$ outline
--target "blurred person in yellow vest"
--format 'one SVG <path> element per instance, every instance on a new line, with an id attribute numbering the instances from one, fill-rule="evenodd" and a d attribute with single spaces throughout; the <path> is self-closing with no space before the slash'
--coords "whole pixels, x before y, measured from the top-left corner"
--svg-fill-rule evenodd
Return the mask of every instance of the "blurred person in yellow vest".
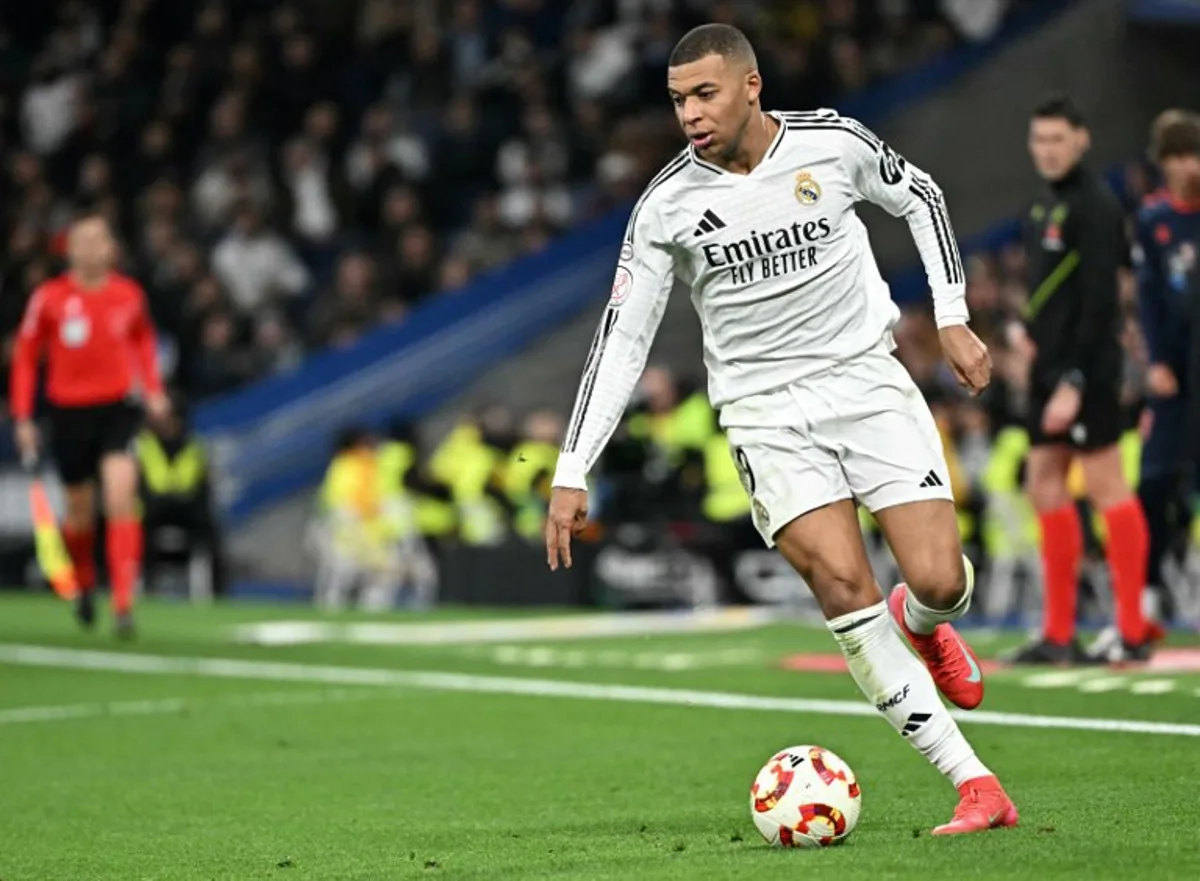
<path id="1" fill-rule="evenodd" d="M 393 606 L 401 585 L 402 567 L 396 540 L 396 518 L 387 509 L 380 472 L 376 438 L 366 429 L 354 427 L 344 430 L 338 437 L 336 450 L 319 491 L 317 517 L 310 535 L 317 551 L 318 569 L 315 587 L 315 599 L 318 606 L 329 609 L 342 609 L 349 603 L 352 594 L 357 593 L 359 606 L 367 610 L 382 610 Z"/>
<path id="2" fill-rule="evenodd" d="M 1040 597 L 1041 570 L 1040 549 L 1040 528 L 1035 511 L 1023 488 L 1023 470 L 1030 443 L 1029 435 L 1023 427 L 1014 424 L 1003 427 L 994 436 L 989 458 L 980 481 L 987 501 L 981 521 L 982 539 L 987 561 L 986 589 L 981 593 L 984 615 L 990 620 L 1001 620 L 1017 610 L 1018 592 L 1020 582 L 1030 585 L 1032 595 Z"/>
<path id="3" fill-rule="evenodd" d="M 748 489 L 743 482 L 742 472 L 738 468 L 728 442 L 723 434 L 713 434 L 705 444 L 704 457 L 706 493 L 703 503 L 703 512 L 705 519 L 712 523 L 728 525 L 750 520 L 752 505 Z"/>
<path id="4" fill-rule="evenodd" d="M 144 578 L 147 589 L 153 591 L 169 565 L 173 563 L 185 567 L 189 596 L 204 598 L 224 594 L 225 584 L 221 536 L 213 505 L 211 478 L 207 454 L 200 440 L 189 430 L 187 401 L 179 392 L 169 395 L 170 411 L 165 418 L 151 421 L 135 438 L 135 449 L 139 467 L 139 492 L 145 541 Z"/>
<path id="5" fill-rule="evenodd" d="M 627 418 L 630 438 L 649 444 L 651 455 L 648 474 L 667 490 L 658 496 L 665 507 L 664 515 L 690 519 L 700 515 L 706 490 L 706 448 L 709 441 L 718 431 L 717 419 L 703 388 L 689 381 L 680 381 L 665 367 L 653 366 L 643 371 Z"/>
<path id="6" fill-rule="evenodd" d="M 388 437 L 379 444 L 377 452 L 379 476 L 387 515 L 391 520 L 400 558 L 402 584 L 411 590 L 411 605 L 426 608 L 432 605 L 436 596 L 438 580 L 438 554 L 442 544 L 453 539 L 458 522 L 450 487 L 435 480 L 429 474 L 417 428 L 413 423 L 401 420 L 390 425 Z"/>
<path id="7" fill-rule="evenodd" d="M 388 438 L 379 446 L 380 471 L 385 493 L 392 495 L 407 493 L 413 498 L 417 531 L 429 541 L 439 543 L 453 540 L 457 527 L 457 519 L 451 486 L 433 476 L 416 426 L 411 422 L 399 421 L 390 426 Z"/>
<path id="8" fill-rule="evenodd" d="M 715 414 L 703 389 L 679 382 L 669 370 L 663 367 L 651 366 L 644 371 L 635 394 L 635 406 L 629 422 L 630 435 L 636 438 L 651 440 L 664 451 L 673 466 L 678 467 L 683 464 L 683 456 L 690 451 L 698 461 L 702 459 L 707 442 L 717 430 Z"/>
<path id="9" fill-rule="evenodd" d="M 538 411 L 529 415 L 525 421 L 521 439 L 512 450 L 505 469 L 504 480 L 505 492 L 513 510 L 513 530 L 521 538 L 534 542 L 540 541 L 551 488 L 550 484 L 563 439 L 564 425 L 560 416 L 552 411 Z"/>
<path id="10" fill-rule="evenodd" d="M 460 421 L 436 448 L 431 458 L 429 472 L 432 478 L 450 488 L 457 514 L 459 527 L 458 536 L 464 544 L 476 546 L 501 544 L 508 535 L 512 506 L 505 492 L 505 472 L 513 444 L 512 418 L 507 408 L 489 403 Z"/>

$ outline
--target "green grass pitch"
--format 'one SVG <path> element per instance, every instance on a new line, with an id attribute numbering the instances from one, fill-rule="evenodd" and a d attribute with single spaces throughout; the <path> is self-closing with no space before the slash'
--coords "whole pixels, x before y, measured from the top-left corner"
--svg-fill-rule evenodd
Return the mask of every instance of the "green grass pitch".
<path id="1" fill-rule="evenodd" d="M 480 879 L 987 878 L 1200 878 L 1200 674 L 1176 671 L 1096 671 L 1056 677 L 1004 671 L 989 674 L 985 710 L 999 715 L 989 725 L 963 720 L 964 730 L 1016 799 L 1023 819 L 1017 829 L 946 839 L 928 833 L 952 813 L 956 793 L 875 715 L 822 714 L 792 706 L 739 708 L 663 703 L 652 689 L 862 703 L 847 674 L 783 670 L 779 660 L 793 652 L 833 652 L 833 643 L 820 628 L 785 622 L 715 632 L 577 639 L 561 633 L 525 640 L 415 645 L 326 642 L 268 647 L 235 641 L 238 626 L 277 620 L 323 620 L 312 611 L 260 606 L 202 609 L 147 602 L 141 610 L 142 638 L 130 645 L 76 630 L 67 606 L 47 598 L 0 597 L 0 880 L 7 881 L 142 881 Z M 760 765 L 778 748 L 799 743 L 819 743 L 839 753 L 856 769 L 864 794 L 860 826 L 844 847 L 818 851 L 771 850 L 758 837 L 748 814 L 748 787 Z M 1181 733 L 1138 733 L 1013 725 L 1016 715 L 1179 723 Z M 430 623 L 515 617 L 448 611 L 418 618 L 391 616 L 373 621 Z M 1012 637 L 972 636 L 982 655 L 994 654 Z M 554 696 L 518 693 L 529 680 L 557 683 Z M 596 690 L 580 697 L 582 683 L 642 691 Z"/>

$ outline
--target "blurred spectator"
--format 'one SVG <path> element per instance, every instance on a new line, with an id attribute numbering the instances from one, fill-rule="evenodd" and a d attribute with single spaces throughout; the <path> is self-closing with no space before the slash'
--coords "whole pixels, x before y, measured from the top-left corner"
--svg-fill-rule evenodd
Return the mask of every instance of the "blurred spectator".
<path id="1" fill-rule="evenodd" d="M 296 362 L 308 346 L 348 345 L 381 321 L 402 321 L 419 299 L 459 289 L 481 272 L 544 247 L 568 225 L 629 203 L 680 142 L 662 88 L 666 57 L 681 32 L 707 19 L 739 24 L 756 40 L 772 106 L 798 108 L 826 103 L 941 52 L 956 39 L 986 39 L 1021 2 L 868 3 L 858 0 L 772 4 L 761 2 L 613 2 L 369 0 L 349 5 L 268 0 L 65 0 L 42 13 L 0 22 L 0 242 L 0 339 L 9 339 L 32 287 L 59 268 L 62 229 L 74 209 L 87 202 L 113 219 L 123 241 L 124 268 L 145 283 L 166 343 L 179 351 L 176 379 L 194 399 L 228 390 Z M 1002 276 L 976 282 L 977 295 L 1011 301 Z"/>
<path id="2" fill-rule="evenodd" d="M 245 204 L 238 212 L 232 229 L 219 241 L 212 254 L 213 269 L 230 294 L 234 305 L 244 312 L 253 312 L 270 303 L 277 296 L 298 296 L 309 283 L 309 274 L 286 239 L 266 227 L 259 209 L 252 204 Z"/>

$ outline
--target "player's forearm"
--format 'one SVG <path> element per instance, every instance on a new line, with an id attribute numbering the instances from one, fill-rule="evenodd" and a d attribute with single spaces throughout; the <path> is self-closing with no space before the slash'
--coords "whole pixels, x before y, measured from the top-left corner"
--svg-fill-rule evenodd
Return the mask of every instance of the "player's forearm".
<path id="1" fill-rule="evenodd" d="M 144 328 L 138 343 L 141 379 L 144 392 L 149 395 L 157 395 L 163 393 L 163 384 L 158 365 L 156 334 L 152 328 Z"/>
<path id="2" fill-rule="evenodd" d="M 1165 312 L 1164 303 L 1156 290 L 1143 286 L 1139 293 L 1138 307 L 1143 336 L 1146 346 L 1149 363 L 1162 363 L 1166 360 L 1161 343 L 1164 337 Z"/>
<path id="3" fill-rule="evenodd" d="M 552 486 L 587 490 L 587 476 L 616 428 L 645 365 L 653 335 L 653 329 L 629 323 L 626 330 L 614 327 L 605 332 L 610 321 L 615 321 L 614 310 L 608 311 L 597 334 L 576 398 L 573 414 L 555 470 Z"/>
<path id="4" fill-rule="evenodd" d="M 12 418 L 16 421 L 29 420 L 33 415 L 36 386 L 36 377 L 37 353 L 29 342 L 18 339 L 13 352 L 10 373 L 9 401 Z"/>
<path id="5" fill-rule="evenodd" d="M 907 219 L 924 266 L 931 290 L 937 327 L 941 328 L 969 323 L 969 313 L 965 293 L 964 275 L 952 230 L 944 214 L 923 206 L 908 215 Z"/>

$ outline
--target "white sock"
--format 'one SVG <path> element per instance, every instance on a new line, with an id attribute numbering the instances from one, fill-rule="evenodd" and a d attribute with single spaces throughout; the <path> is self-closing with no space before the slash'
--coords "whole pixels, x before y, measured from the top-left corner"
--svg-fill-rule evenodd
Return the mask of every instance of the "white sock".
<path id="1" fill-rule="evenodd" d="M 952 608 L 945 610 L 933 609 L 921 603 L 913 594 L 912 590 L 906 588 L 904 612 L 905 624 L 914 633 L 924 635 L 931 634 L 939 624 L 956 620 L 964 614 L 969 607 L 973 593 L 975 577 L 973 564 L 964 554 L 963 559 L 965 574 L 965 588 L 963 596 Z"/>
<path id="2" fill-rule="evenodd" d="M 925 667 L 909 650 L 893 626 L 886 603 L 882 603 L 826 622 L 847 660 L 851 674 L 866 697 L 908 741 L 957 787 L 965 781 L 992 774 L 978 758 L 941 701 L 933 681 Z"/>

